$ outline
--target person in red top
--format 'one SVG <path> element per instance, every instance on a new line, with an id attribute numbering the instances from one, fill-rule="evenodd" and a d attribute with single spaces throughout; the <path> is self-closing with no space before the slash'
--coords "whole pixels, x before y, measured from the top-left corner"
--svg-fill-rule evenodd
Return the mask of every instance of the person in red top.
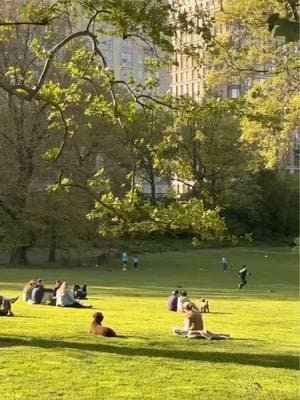
<path id="1" fill-rule="evenodd" d="M 104 315 L 100 312 L 96 312 L 93 316 L 94 319 L 93 319 L 90 330 L 90 333 L 95 335 L 99 335 L 107 337 L 115 337 L 117 336 L 115 332 L 110 328 L 108 327 L 104 327 L 102 324 L 103 318 L 104 320 Z"/>

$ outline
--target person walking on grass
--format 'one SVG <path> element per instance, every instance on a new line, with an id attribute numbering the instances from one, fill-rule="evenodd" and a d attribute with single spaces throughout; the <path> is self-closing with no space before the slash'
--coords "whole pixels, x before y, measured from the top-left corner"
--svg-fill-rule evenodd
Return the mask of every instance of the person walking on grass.
<path id="1" fill-rule="evenodd" d="M 222 257 L 221 262 L 223 272 L 227 272 L 228 268 L 228 266 L 227 259 L 224 257 Z"/>
<path id="2" fill-rule="evenodd" d="M 238 288 L 240 289 L 247 284 L 247 282 L 246 277 L 251 275 L 250 271 L 249 273 L 248 270 L 247 265 L 243 265 L 243 267 L 239 270 L 238 274 L 240 279 L 240 284 L 239 282 Z"/>
<path id="3" fill-rule="evenodd" d="M 122 254 L 122 270 L 125 271 L 127 270 L 128 257 L 127 252 L 124 251 Z"/>
<path id="4" fill-rule="evenodd" d="M 134 268 L 134 270 L 137 270 L 138 268 L 139 260 L 138 255 L 137 257 L 136 255 L 132 257 L 133 264 Z"/>

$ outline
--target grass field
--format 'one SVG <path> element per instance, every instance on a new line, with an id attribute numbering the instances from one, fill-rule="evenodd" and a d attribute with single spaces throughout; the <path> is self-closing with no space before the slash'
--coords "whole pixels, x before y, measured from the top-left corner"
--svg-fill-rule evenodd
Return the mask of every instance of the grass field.
<path id="1" fill-rule="evenodd" d="M 145 400 L 197 399 L 222 400 L 226 399 L 239 400 L 294 400 L 299 399 L 299 357 L 298 259 L 289 249 L 271 248 L 236 248 L 232 249 L 158 253 L 142 255 L 140 271 L 121 271 L 118 259 L 108 268 L 18 268 L 0 267 L 0 293 L 7 295 L 20 294 L 24 283 L 32 278 L 44 278 L 51 288 L 56 279 L 64 279 L 71 283 L 87 283 L 89 287 L 89 303 L 105 314 L 104 324 L 111 327 L 123 337 L 115 338 L 93 337 L 89 335 L 89 327 L 93 310 L 63 309 L 42 305 L 28 305 L 18 301 L 14 306 L 15 318 L 0 317 L 0 400 L 25 400 L 29 399 L 56 400 L 134 399 Z M 204 316 L 205 327 L 213 331 L 231 333 L 232 339 L 224 342 L 194 341 L 174 336 L 171 331 L 173 325 L 181 326 L 183 322 L 182 314 L 168 312 L 166 305 L 168 294 L 178 286 L 184 287 L 197 304 L 202 296 L 209 299 L 212 313 Z M 252 273 L 247 286 L 241 290 L 237 289 L 238 280 L 237 271 L 243 263 L 247 263 Z M 230 263 L 228 273 L 221 273 L 220 259 L 224 254 Z"/>

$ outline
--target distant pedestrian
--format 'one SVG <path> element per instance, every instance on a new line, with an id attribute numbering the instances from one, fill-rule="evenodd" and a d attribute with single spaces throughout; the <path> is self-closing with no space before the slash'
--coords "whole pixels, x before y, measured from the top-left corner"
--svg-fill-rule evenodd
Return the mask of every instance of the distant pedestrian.
<path id="1" fill-rule="evenodd" d="M 238 274 L 240 279 L 240 282 L 238 286 L 239 288 L 240 289 L 247 284 L 247 282 L 246 277 L 252 274 L 249 272 L 248 271 L 247 265 L 243 265 L 243 267 L 239 270 Z"/>
<path id="2" fill-rule="evenodd" d="M 122 255 L 122 270 L 127 270 L 128 256 L 126 252 L 123 252 Z"/>
<path id="3" fill-rule="evenodd" d="M 134 270 L 137 270 L 138 268 L 139 260 L 138 256 L 134 255 L 132 259 L 133 261 Z"/>
<path id="4" fill-rule="evenodd" d="M 223 272 L 227 272 L 228 268 L 228 264 L 226 258 L 224 257 L 222 257 L 221 262 Z"/>

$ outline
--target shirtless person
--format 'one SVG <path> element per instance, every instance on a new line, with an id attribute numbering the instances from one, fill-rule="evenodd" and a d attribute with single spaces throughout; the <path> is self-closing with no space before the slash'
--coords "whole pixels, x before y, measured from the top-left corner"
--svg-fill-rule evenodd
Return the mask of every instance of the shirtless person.
<path id="1" fill-rule="evenodd" d="M 184 311 L 184 328 L 180 328 L 176 327 L 173 329 L 173 333 L 178 335 L 182 335 L 188 338 L 193 339 L 200 338 L 198 339 L 217 340 L 226 339 L 230 338 L 228 334 L 216 334 L 210 331 L 204 330 L 202 316 L 200 312 L 194 309 L 192 303 L 185 303 L 183 313 Z"/>

